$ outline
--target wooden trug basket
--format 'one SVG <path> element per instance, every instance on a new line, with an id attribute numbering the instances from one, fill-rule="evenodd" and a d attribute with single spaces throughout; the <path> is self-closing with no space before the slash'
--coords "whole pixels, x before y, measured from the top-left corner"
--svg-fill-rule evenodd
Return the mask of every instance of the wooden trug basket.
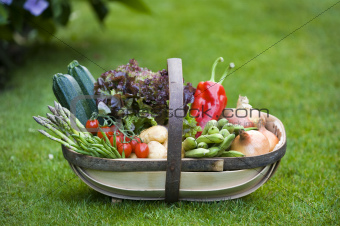
<path id="1" fill-rule="evenodd" d="M 164 200 L 168 202 L 175 202 L 179 200 L 196 201 L 213 201 L 235 199 L 252 193 L 273 176 L 286 150 L 286 136 L 284 127 L 281 121 L 270 114 L 265 127 L 279 137 L 279 142 L 271 153 L 251 157 L 219 158 L 204 158 L 200 159 L 188 158 L 181 159 L 182 127 L 183 119 L 179 117 L 169 117 L 168 140 L 168 159 L 107 159 L 83 155 L 62 146 L 63 155 L 70 165 L 73 171 L 89 186 L 99 192 L 117 199 L 146 200 Z M 171 116 L 175 109 L 181 109 L 183 105 L 183 87 L 182 64 L 181 59 L 172 58 L 167 60 L 168 64 L 170 98 L 169 107 Z"/>

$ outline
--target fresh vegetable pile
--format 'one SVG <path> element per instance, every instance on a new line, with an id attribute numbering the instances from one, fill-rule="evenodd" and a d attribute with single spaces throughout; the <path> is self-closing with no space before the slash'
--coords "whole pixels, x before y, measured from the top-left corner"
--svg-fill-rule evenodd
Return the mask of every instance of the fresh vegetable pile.
<path id="1" fill-rule="evenodd" d="M 43 130 L 39 130 L 42 134 L 72 150 L 82 154 L 104 158 L 167 158 L 167 130 L 165 126 L 168 120 L 169 88 L 167 71 L 152 72 L 146 68 L 139 67 L 137 61 L 131 59 L 128 64 L 102 74 L 96 81 L 87 68 L 81 65 L 76 61 L 72 61 L 68 66 L 68 74 L 58 73 L 53 76 L 53 91 L 59 103 L 55 101 L 55 107 L 48 106 L 54 115 L 47 113 L 47 118 L 39 116 L 34 118 L 37 122 L 50 130 L 53 135 Z M 195 90 L 189 82 L 183 89 L 185 110 L 189 109 L 188 104 L 193 103 Z M 197 129 L 196 122 L 191 121 L 191 125 Z"/>
<path id="2" fill-rule="evenodd" d="M 187 137 L 182 143 L 182 151 L 185 157 L 193 157 L 197 158 L 204 157 L 237 157 L 252 156 L 264 154 L 274 150 L 275 147 L 278 142 L 278 138 L 264 127 L 263 117 L 255 127 L 250 127 L 244 128 L 242 125 L 229 123 L 226 118 L 221 118 L 219 121 L 213 120 L 208 121 L 203 130 L 201 135 L 196 139 L 193 137 Z"/>
<path id="3" fill-rule="evenodd" d="M 53 77 L 53 91 L 59 103 L 55 102 L 54 107 L 48 106 L 52 114 L 47 113 L 47 118 L 39 116 L 34 118 L 38 123 L 48 129 L 52 134 L 44 130 L 39 130 L 42 134 L 72 150 L 81 154 L 104 158 L 145 158 L 162 159 L 167 158 L 168 135 L 167 126 L 169 114 L 169 87 L 168 74 L 166 70 L 154 72 L 146 68 L 139 67 L 136 60 L 131 60 L 128 64 L 120 66 L 116 69 L 103 73 L 96 81 L 87 68 L 74 61 L 68 65 L 68 74 L 57 73 Z M 236 107 L 246 114 L 244 115 L 222 115 L 227 103 L 227 97 L 222 82 L 227 76 L 229 70 L 235 66 L 231 62 L 219 82 L 215 82 L 215 69 L 218 62 L 223 62 L 223 58 L 219 58 L 213 63 L 211 81 L 200 82 L 196 90 L 189 82 L 183 89 L 183 104 L 185 111 L 183 123 L 182 157 L 198 158 L 217 157 L 240 157 L 264 154 L 274 150 L 279 138 L 265 128 L 266 119 L 259 111 L 253 110 L 247 98 L 240 96 Z"/>

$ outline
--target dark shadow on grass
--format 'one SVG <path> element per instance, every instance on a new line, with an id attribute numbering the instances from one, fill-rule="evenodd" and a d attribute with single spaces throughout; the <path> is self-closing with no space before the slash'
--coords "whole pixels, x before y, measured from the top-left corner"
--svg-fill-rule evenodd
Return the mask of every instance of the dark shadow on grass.
<path id="1" fill-rule="evenodd" d="M 68 185 L 66 183 L 57 194 L 54 195 L 57 196 L 59 200 L 63 201 L 66 203 L 78 203 L 80 204 L 85 202 L 88 203 L 97 203 L 106 204 L 111 201 L 109 197 L 94 190 L 90 188 L 83 184 L 79 186 L 73 186 L 73 189 L 69 189 Z M 73 179 L 76 180 L 78 179 Z M 78 184 L 81 182 L 77 183 Z"/>
<path id="2" fill-rule="evenodd" d="M 120 202 L 113 204 L 113 205 L 139 207 L 145 207 L 145 205 L 153 207 L 177 208 L 178 207 L 192 206 L 193 205 L 198 208 L 206 208 L 210 206 L 215 208 L 217 206 L 222 206 L 234 204 L 238 204 L 247 205 L 257 200 L 255 197 L 250 197 L 253 195 L 249 195 L 238 199 L 218 201 L 205 202 L 201 202 L 181 201 L 174 203 L 167 203 L 162 200 L 134 200 L 124 199 Z M 83 204 L 84 202 L 88 204 L 104 204 L 104 205 L 112 203 L 112 197 L 108 196 L 96 191 L 89 187 L 85 184 L 83 182 L 79 181 L 80 184 L 76 183 L 80 186 L 72 187 L 75 189 L 68 189 L 67 184 L 56 194 L 57 198 L 67 203 L 74 203 Z M 74 179 L 78 181 L 78 178 Z"/>

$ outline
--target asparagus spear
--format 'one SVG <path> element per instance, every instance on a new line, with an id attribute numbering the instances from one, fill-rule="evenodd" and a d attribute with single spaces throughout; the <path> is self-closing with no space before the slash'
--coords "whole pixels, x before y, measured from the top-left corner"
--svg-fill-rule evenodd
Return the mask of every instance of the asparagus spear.
<path id="1" fill-rule="evenodd" d="M 54 128 L 54 129 L 59 130 L 58 125 L 55 124 L 46 118 L 45 118 L 41 116 L 36 117 L 38 118 L 42 121 Z"/>
<path id="2" fill-rule="evenodd" d="M 49 105 L 48 106 L 49 110 L 55 115 L 59 115 L 54 107 L 53 107 Z"/>
<path id="3" fill-rule="evenodd" d="M 65 113 L 66 115 L 67 113 L 69 120 L 70 118 L 70 122 L 75 122 L 77 127 L 78 127 L 80 131 L 82 131 L 86 136 L 91 134 L 89 132 L 88 133 L 85 127 L 74 115 L 75 114 L 73 114 L 66 108 L 62 107 L 62 108 Z"/>
<path id="4" fill-rule="evenodd" d="M 47 119 L 49 119 L 52 123 L 57 124 L 57 122 L 55 116 L 49 113 L 46 113 Z"/>
<path id="5" fill-rule="evenodd" d="M 52 126 L 41 119 L 37 117 L 33 116 L 34 120 L 39 124 L 47 128 L 63 139 L 65 141 L 72 145 L 77 145 L 71 140 L 64 134 L 57 129 Z"/>
<path id="6" fill-rule="evenodd" d="M 61 116 L 55 116 L 55 118 L 60 128 L 62 128 L 69 132 L 71 134 L 76 133 L 74 134 L 78 134 L 78 132 L 74 130 L 63 120 Z"/>
<path id="7" fill-rule="evenodd" d="M 56 141 L 60 143 L 66 147 L 72 149 L 72 150 L 76 150 L 76 147 L 75 147 L 64 141 L 51 135 L 44 130 L 38 130 L 39 132 L 52 140 Z"/>
<path id="8" fill-rule="evenodd" d="M 65 128 L 66 127 L 62 125 L 64 124 L 59 123 L 59 121 L 57 119 L 58 116 L 56 116 L 48 113 L 46 114 L 48 119 L 54 124 L 56 125 L 56 129 L 58 129 L 62 131 L 65 135 L 69 136 L 70 133 L 68 132 L 70 132 L 67 127 Z M 73 132 L 72 130 L 71 132 Z"/>

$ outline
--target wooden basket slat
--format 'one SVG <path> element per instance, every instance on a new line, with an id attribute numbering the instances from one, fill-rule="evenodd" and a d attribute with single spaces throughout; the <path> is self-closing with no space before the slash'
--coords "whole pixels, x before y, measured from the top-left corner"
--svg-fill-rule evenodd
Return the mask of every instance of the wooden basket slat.
<path id="1" fill-rule="evenodd" d="M 73 151 L 69 149 L 64 146 L 62 146 L 63 155 L 66 160 L 75 165 L 80 167 L 89 168 L 97 170 L 108 171 L 121 172 L 144 171 L 165 171 L 167 166 L 167 159 L 111 159 L 101 158 L 83 155 Z M 182 159 L 182 172 L 216 172 L 223 171 L 223 159 Z"/>
<path id="2" fill-rule="evenodd" d="M 169 119 L 168 140 L 172 142 L 168 142 L 167 161 L 166 175 L 165 192 L 165 198 L 167 202 L 174 202 L 178 201 L 179 197 L 179 192 L 181 172 L 181 159 L 182 139 L 183 117 L 178 117 L 176 113 L 183 108 L 183 79 L 182 64 L 182 60 L 178 58 L 172 58 L 167 60 L 168 65 L 169 85 Z"/>

